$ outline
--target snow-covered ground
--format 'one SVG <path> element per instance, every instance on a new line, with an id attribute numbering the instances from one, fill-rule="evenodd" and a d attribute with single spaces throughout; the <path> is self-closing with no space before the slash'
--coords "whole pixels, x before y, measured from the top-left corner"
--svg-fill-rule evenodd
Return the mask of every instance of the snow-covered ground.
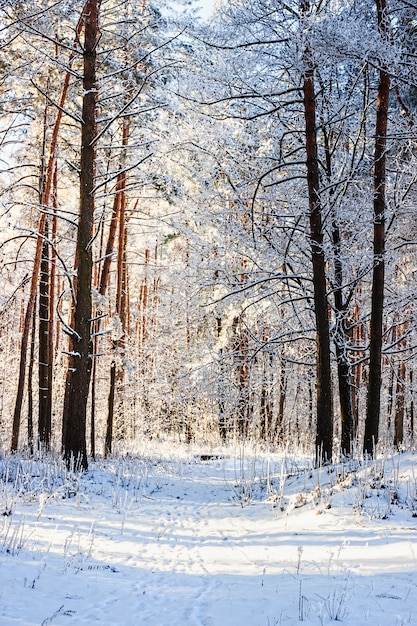
<path id="1" fill-rule="evenodd" d="M 170 452 L 162 445 L 146 453 L 92 464 L 84 476 L 66 473 L 59 461 L 37 462 L 8 458 L 0 461 L 0 625 L 55 625 L 232 626 L 323 625 L 339 620 L 347 626 L 388 626 L 417 625 L 417 454 L 386 455 L 367 465 L 356 463 L 313 470 L 308 459 L 289 455 L 281 456 L 236 448 L 207 455 L 208 451 L 171 446 Z"/>

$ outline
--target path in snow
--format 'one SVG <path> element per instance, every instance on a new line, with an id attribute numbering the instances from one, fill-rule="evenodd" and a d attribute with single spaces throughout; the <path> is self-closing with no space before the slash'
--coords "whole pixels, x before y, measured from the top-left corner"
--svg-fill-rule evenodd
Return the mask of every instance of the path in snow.
<path id="1" fill-rule="evenodd" d="M 0 537 L 0 625 L 50 625 L 231 626 L 268 626 L 330 623 L 341 618 L 346 626 L 400 626 L 417 623 L 416 519 L 406 512 L 386 520 L 371 520 L 354 515 L 349 504 L 350 491 L 334 497 L 330 509 L 295 500 L 281 511 L 275 503 L 259 501 L 242 505 L 236 497 L 241 487 L 249 488 L 236 461 L 219 459 L 208 462 L 139 464 L 139 468 L 131 472 L 133 460 L 125 471 L 113 473 L 104 467 L 92 470 L 82 479 L 80 490 L 74 498 L 42 500 L 42 504 L 18 502 Z M 18 532 L 22 537 L 23 548 L 18 549 Z M 291 492 L 291 479 L 285 487 Z"/>

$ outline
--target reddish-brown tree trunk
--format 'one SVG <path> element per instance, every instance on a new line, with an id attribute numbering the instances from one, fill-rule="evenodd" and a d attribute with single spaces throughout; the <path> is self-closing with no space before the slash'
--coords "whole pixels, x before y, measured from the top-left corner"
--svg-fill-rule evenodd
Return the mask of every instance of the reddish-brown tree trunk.
<path id="1" fill-rule="evenodd" d="M 96 82 L 96 48 L 99 37 L 99 0 L 89 0 L 85 5 L 82 18 L 84 24 L 83 77 L 83 94 L 81 144 L 80 183 L 80 212 L 77 233 L 76 257 L 77 261 L 77 275 L 75 295 L 74 326 L 71 338 L 71 347 L 66 381 L 63 422 L 63 438 L 64 456 L 68 465 L 86 469 L 88 465 L 86 447 L 86 426 L 87 404 L 92 363 L 91 319 L 92 315 L 92 298 L 91 294 L 93 263 L 92 250 L 94 203 L 95 147 L 97 87 Z"/>
<path id="2" fill-rule="evenodd" d="M 410 367 L 409 372 L 410 397 L 409 416 L 409 425 L 410 443 L 412 447 L 414 444 L 414 402 L 413 375 L 413 371 Z"/>
<path id="3" fill-rule="evenodd" d="M 118 199 L 118 210 L 114 221 L 118 226 L 118 242 L 116 272 L 116 295 L 115 310 L 120 320 L 121 327 L 125 332 L 126 302 L 126 236 L 126 197 L 125 190 L 127 178 L 126 173 L 123 171 L 118 175 L 116 188 Z M 117 384 L 121 384 L 123 379 L 123 370 L 117 367 L 117 356 L 120 356 L 124 350 L 124 337 L 120 337 L 113 342 L 113 349 L 115 353 L 119 353 L 112 360 L 110 370 L 110 383 L 108 401 L 108 410 L 105 441 L 105 457 L 112 452 L 113 441 L 114 419 L 115 397 Z M 123 124 L 123 132 L 122 143 L 123 147 L 127 147 L 129 139 L 130 129 L 130 119 L 126 118 Z M 112 238 L 114 243 L 116 228 Z M 124 159 L 122 154 L 121 168 Z"/>
<path id="4" fill-rule="evenodd" d="M 35 352 L 36 317 L 33 315 L 32 322 L 29 362 L 28 371 L 28 410 L 27 419 L 28 441 L 28 447 L 31 454 L 33 454 L 34 446 L 34 437 L 33 402 L 33 384 L 32 386 Z"/>
<path id="5" fill-rule="evenodd" d="M 56 162 L 55 163 L 53 178 L 52 204 L 53 208 L 52 225 L 51 239 L 52 245 L 50 251 L 50 262 L 49 279 L 50 283 L 49 294 L 49 318 L 48 347 L 48 398 L 49 405 L 48 426 L 50 434 L 50 438 L 52 437 L 52 418 L 53 396 L 53 386 L 54 364 L 55 359 L 54 336 L 55 325 L 54 321 L 55 315 L 55 306 L 56 302 L 55 298 L 56 290 L 56 252 L 57 230 L 57 200 L 58 178 L 58 166 Z M 49 438 L 48 445 L 49 447 L 51 442 Z"/>
<path id="6" fill-rule="evenodd" d="M 39 293 L 39 327 L 38 331 L 39 343 L 39 361 L 38 365 L 39 379 L 39 397 L 38 401 L 39 411 L 38 419 L 39 443 L 45 450 L 49 450 L 51 433 L 51 399 L 49 387 L 49 351 L 50 345 L 49 338 L 50 326 L 49 309 L 50 287 L 49 256 L 49 244 L 45 238 L 42 248 L 42 254 L 40 270 Z M 46 239 L 49 234 L 48 222 L 46 222 L 45 233 Z"/>
<path id="7" fill-rule="evenodd" d="M 395 403 L 394 424 L 394 447 L 400 448 L 404 440 L 404 426 L 405 404 L 405 385 L 406 367 L 404 362 L 400 362 L 397 369 L 397 377 Z"/>

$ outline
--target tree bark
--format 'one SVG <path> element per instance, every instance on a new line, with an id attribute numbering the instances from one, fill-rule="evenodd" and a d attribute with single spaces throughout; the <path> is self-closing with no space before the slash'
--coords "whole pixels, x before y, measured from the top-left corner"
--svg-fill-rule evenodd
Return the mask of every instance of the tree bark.
<path id="1" fill-rule="evenodd" d="M 30 347 L 30 351 L 28 371 L 28 409 L 27 420 L 28 442 L 28 448 L 31 454 L 33 454 L 34 448 L 33 408 L 33 387 L 32 383 L 33 379 L 34 359 L 35 355 L 35 345 L 36 323 L 36 317 L 33 315 L 32 322 L 32 326 Z"/>
<path id="2" fill-rule="evenodd" d="M 49 354 L 50 343 L 49 339 L 50 327 L 50 310 L 49 306 L 50 288 L 49 255 L 49 244 L 45 238 L 42 248 L 42 254 L 40 270 L 39 293 L 39 327 L 38 331 L 39 343 L 39 361 L 38 365 L 39 377 L 39 397 L 38 401 L 39 409 L 38 423 L 39 437 L 39 443 L 45 450 L 49 450 L 51 434 L 51 396 L 49 386 L 50 381 L 49 372 L 49 365 L 50 361 Z M 45 236 L 48 237 L 48 221 L 45 227 Z"/>
<path id="3" fill-rule="evenodd" d="M 367 394 L 367 405 L 364 442 L 364 452 L 372 456 L 378 441 L 381 399 L 383 323 L 385 265 L 384 261 L 385 249 L 386 163 L 387 128 L 390 85 L 390 78 L 386 65 L 382 63 L 379 73 L 379 81 L 377 95 L 376 126 L 374 156 L 374 212 L 373 269 L 371 307 L 369 374 Z M 378 27 L 381 34 L 386 36 L 388 28 L 386 13 L 386 0 L 376 0 Z"/>
<path id="4" fill-rule="evenodd" d="M 223 348 L 219 348 L 218 365 L 217 392 L 218 410 L 219 408 L 218 421 L 219 432 L 222 443 L 226 443 L 228 434 L 226 410 L 226 397 L 224 381 L 225 373 L 224 374 Z M 216 336 L 219 340 L 222 330 L 222 319 L 219 315 L 216 319 Z"/>
<path id="5" fill-rule="evenodd" d="M 97 88 L 96 83 L 96 47 L 99 37 L 98 17 L 100 4 L 99 0 L 88 0 L 83 10 L 84 36 L 83 65 L 84 70 L 83 85 L 84 90 L 82 112 L 80 183 L 80 210 L 76 246 L 77 269 L 75 296 L 74 327 L 71 338 L 71 347 L 66 381 L 63 423 L 63 436 L 64 456 L 67 464 L 79 468 L 87 469 L 86 434 L 86 426 L 87 404 L 92 363 L 91 319 L 92 315 L 92 300 L 91 293 L 93 262 L 92 249 L 94 205 L 95 144 Z"/>
<path id="6" fill-rule="evenodd" d="M 56 301 L 55 297 L 56 291 L 56 253 L 57 231 L 57 214 L 58 172 L 58 165 L 56 160 L 53 175 L 52 204 L 53 208 L 52 225 L 51 223 L 52 231 L 50 236 L 52 244 L 50 248 L 49 271 L 49 318 L 48 341 L 48 382 L 47 382 L 49 402 L 48 427 L 50 431 L 48 446 L 51 446 L 52 430 L 53 400 L 53 386 L 54 366 L 56 350 L 54 339 L 54 334 L 59 335 L 55 332 L 55 309 Z"/>
<path id="7" fill-rule="evenodd" d="M 343 300 L 343 278 L 342 265 L 340 257 L 340 245 L 341 239 L 338 225 L 333 220 L 332 229 L 332 237 L 335 256 L 335 278 L 334 299 L 336 318 L 335 331 L 334 335 L 337 367 L 340 410 L 341 430 L 341 451 L 343 455 L 350 456 L 352 449 L 353 438 L 354 432 L 354 422 L 352 402 L 351 383 L 351 368 L 347 353 L 347 348 L 350 342 L 346 319 L 346 306 Z"/>
<path id="8" fill-rule="evenodd" d="M 278 409 L 275 425 L 274 440 L 281 444 L 283 440 L 284 411 L 287 393 L 288 380 L 287 367 L 287 363 L 283 354 L 281 354 L 280 363 L 279 388 Z"/>
<path id="9" fill-rule="evenodd" d="M 332 217 L 331 222 L 331 232 L 334 261 L 334 305 L 335 319 L 334 339 L 337 367 L 340 412 L 341 430 L 341 451 L 343 455 L 350 455 L 353 441 L 353 415 L 351 386 L 351 369 L 347 353 L 350 340 L 347 324 L 347 307 L 343 297 L 343 268 L 341 256 L 341 236 L 339 224 L 334 207 L 331 206 Z M 332 154 L 329 137 L 324 121 L 321 121 L 325 155 L 325 162 L 328 184 L 332 186 Z M 330 198 L 334 193 L 334 188 L 330 186 Z"/>
<path id="10" fill-rule="evenodd" d="M 311 250 L 312 263 L 316 330 L 316 386 L 317 408 L 316 440 L 315 444 L 316 452 L 316 464 L 330 462 L 332 458 L 333 425 L 331 387 L 330 342 L 328 303 L 326 285 L 325 258 L 323 248 L 322 206 L 320 194 L 319 168 L 318 161 L 314 69 L 311 50 L 306 42 L 303 53 L 304 73 L 303 87 L 306 157 Z M 302 0 L 300 6 L 302 16 L 306 16 L 310 9 L 310 1 Z"/>
<path id="11" fill-rule="evenodd" d="M 395 402 L 394 425 L 394 445 L 397 449 L 401 448 L 404 441 L 404 426 L 405 404 L 405 388 L 406 366 L 404 362 L 398 364 Z"/>
<path id="12" fill-rule="evenodd" d="M 410 367 L 409 374 L 410 397 L 409 416 L 409 425 L 410 445 L 413 446 L 414 444 L 414 400 L 413 377 L 413 371 Z"/>
<path id="13" fill-rule="evenodd" d="M 120 165 L 122 171 L 117 178 L 116 190 L 118 200 L 114 207 L 113 215 L 106 253 L 106 264 L 108 249 L 112 256 L 116 231 L 118 225 L 118 240 L 116 274 L 116 296 L 115 311 L 119 317 L 121 326 L 124 334 L 126 323 L 126 247 L 127 243 L 126 220 L 126 196 L 125 191 L 127 179 L 126 173 L 123 169 L 124 161 L 123 153 Z M 122 369 L 117 367 L 117 357 L 124 353 L 124 336 L 113 341 L 113 349 L 114 353 L 110 369 L 110 383 L 108 401 L 108 410 L 105 443 L 105 456 L 111 454 L 113 445 L 114 415 L 116 391 L 116 387 L 122 385 L 124 373 Z M 128 145 L 130 133 L 130 118 L 124 118 L 123 125 L 122 145 L 125 149 Z M 106 272 L 109 273 L 109 267 Z"/>

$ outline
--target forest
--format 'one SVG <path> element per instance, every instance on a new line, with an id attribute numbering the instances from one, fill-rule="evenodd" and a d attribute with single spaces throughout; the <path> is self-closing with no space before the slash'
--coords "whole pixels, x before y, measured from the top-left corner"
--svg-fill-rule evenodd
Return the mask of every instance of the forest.
<path id="1" fill-rule="evenodd" d="M 136 441 L 168 439 L 185 443 L 252 441 L 274 450 L 294 446 L 314 456 L 316 466 L 356 455 L 374 456 L 379 446 L 410 450 L 415 444 L 416 344 L 416 264 L 417 136 L 416 129 L 417 3 L 413 0 L 219 0 L 209 21 L 190 3 L 141 0 L 2 0 L 0 7 L 0 449 L 4 454 L 61 451 L 68 466 L 87 469 L 89 459 L 129 452 Z"/>

